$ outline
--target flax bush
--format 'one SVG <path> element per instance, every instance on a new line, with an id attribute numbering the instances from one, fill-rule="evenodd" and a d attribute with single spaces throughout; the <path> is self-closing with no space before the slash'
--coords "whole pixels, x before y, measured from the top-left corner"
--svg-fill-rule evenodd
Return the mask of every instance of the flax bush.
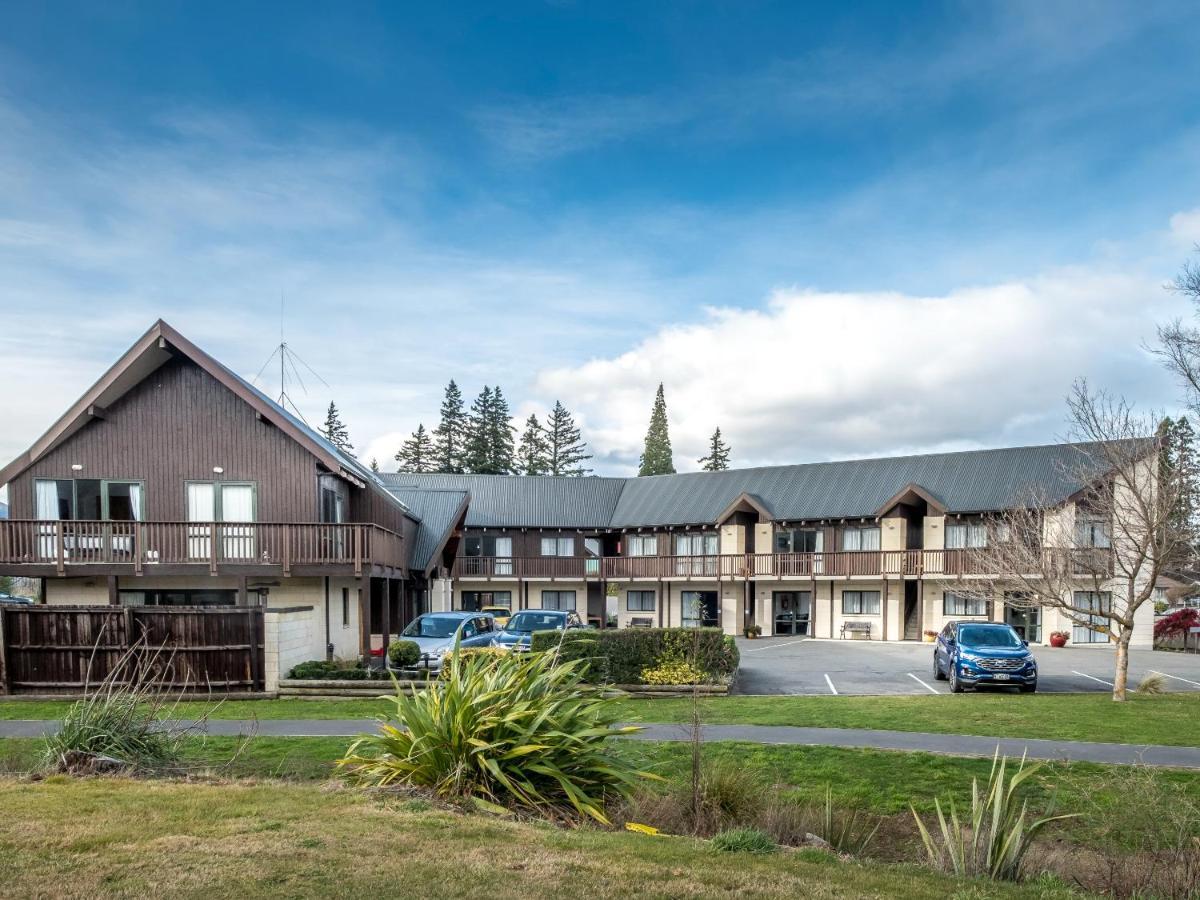
<path id="1" fill-rule="evenodd" d="M 606 806 L 609 800 L 626 797 L 639 779 L 656 777 L 640 771 L 610 747 L 613 737 L 638 730 L 633 727 L 615 728 L 619 713 L 614 702 L 581 684 L 580 663 L 561 663 L 551 654 L 463 655 L 450 669 L 449 675 L 419 693 L 395 689 L 393 715 L 380 721 L 378 733 L 356 739 L 338 765 L 343 774 L 356 783 L 373 786 L 403 785 L 426 789 L 444 800 L 469 802 L 492 811 L 527 811 L 554 818 L 582 816 L 607 824 Z"/>

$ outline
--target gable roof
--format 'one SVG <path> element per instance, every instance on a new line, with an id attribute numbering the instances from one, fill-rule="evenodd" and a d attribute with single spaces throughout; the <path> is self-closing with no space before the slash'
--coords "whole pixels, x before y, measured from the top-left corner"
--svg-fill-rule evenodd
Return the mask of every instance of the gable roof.
<path id="1" fill-rule="evenodd" d="M 464 519 L 468 507 L 469 495 L 465 490 L 415 489 L 394 488 L 391 492 L 420 519 L 420 526 L 416 532 L 410 565 L 413 570 L 428 572 L 437 561 L 438 556 L 444 548 L 455 530 Z"/>
<path id="2" fill-rule="evenodd" d="M 747 507 L 776 522 L 875 518 L 910 493 L 925 499 L 937 512 L 960 514 L 996 511 L 1025 503 L 1033 490 L 1053 504 L 1066 501 L 1099 475 L 1094 444 L 1051 445 L 918 455 L 629 478 L 405 474 L 381 475 L 389 490 L 430 488 L 467 490 L 471 496 L 466 522 L 470 528 L 560 527 L 565 528 L 640 528 L 715 524 L 739 507 Z M 1089 478 L 1088 466 L 1098 469 Z"/>
<path id="3" fill-rule="evenodd" d="M 135 386 L 178 355 L 188 359 L 252 407 L 261 416 L 304 447 L 329 471 L 361 487 L 374 486 L 376 492 L 402 507 L 402 503 L 388 492 L 370 470 L 351 455 L 341 450 L 297 417 L 198 347 L 160 318 L 100 379 L 24 453 L 0 470 L 0 484 L 5 484 L 24 471 L 43 455 L 69 438 Z"/>

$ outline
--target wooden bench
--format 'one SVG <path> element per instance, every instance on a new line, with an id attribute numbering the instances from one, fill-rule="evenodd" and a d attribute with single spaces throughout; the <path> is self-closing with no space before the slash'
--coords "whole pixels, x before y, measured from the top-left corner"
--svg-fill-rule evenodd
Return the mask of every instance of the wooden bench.
<path id="1" fill-rule="evenodd" d="M 842 639 L 846 639 L 848 634 L 855 639 L 870 639 L 872 627 L 872 623 L 867 621 L 850 620 L 843 622 L 840 632 Z"/>
<path id="2" fill-rule="evenodd" d="M 629 620 L 629 627 L 653 627 L 653 620 L 649 617 L 634 617 Z"/>

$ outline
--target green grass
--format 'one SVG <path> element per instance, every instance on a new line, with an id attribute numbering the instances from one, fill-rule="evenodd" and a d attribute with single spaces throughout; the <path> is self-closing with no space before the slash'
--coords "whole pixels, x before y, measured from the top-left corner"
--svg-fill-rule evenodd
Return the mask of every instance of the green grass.
<path id="1" fill-rule="evenodd" d="M 1200 746 L 1200 693 L 1179 693 L 1151 696 L 1131 694 L 1126 703 L 1114 703 L 1108 694 L 1039 694 L 1031 695 L 983 693 L 956 695 L 849 697 L 845 696 L 739 696 L 701 700 L 702 721 L 711 724 L 752 724 L 895 730 L 1005 737 L 1018 737 L 1125 743 Z M 684 698 L 624 702 L 630 722 L 690 722 L 692 702 Z"/>
<path id="2" fill-rule="evenodd" d="M 599 898 L 733 895 L 771 897 L 1045 898 L 1068 895 L 1060 889 L 961 882 L 917 867 L 848 862 L 813 853 L 762 855 L 714 852 L 706 841 L 584 829 L 571 831 L 430 809 L 412 801 L 294 783 L 191 783 L 113 779 L 74 780 L 58 777 L 33 784 L 0 778 L 0 892 L 10 896 L 62 895 L 96 897 L 170 894 L 183 897 L 275 895 L 313 897 L 390 895 L 519 898 L 542 896 Z"/>
<path id="3" fill-rule="evenodd" d="M 985 693 L 960 695 L 855 697 L 837 696 L 735 696 L 701 701 L 703 722 L 714 724 L 750 724 L 882 729 L 990 736 L 1200 746 L 1200 693 L 1178 693 L 1155 696 L 1134 695 L 1124 704 L 1114 703 L 1107 694 L 1010 695 Z M 224 701 L 211 712 L 215 719 L 321 719 L 368 718 L 387 711 L 387 705 L 373 699 L 345 699 L 331 700 L 285 699 Z M 624 716 L 630 721 L 671 723 L 690 720 L 691 700 L 623 700 Z M 9 701 L 0 701 L 0 719 L 55 719 L 70 706 L 69 701 Z M 198 716 L 213 704 L 191 702 L 180 704 L 175 713 L 182 717 Z"/>

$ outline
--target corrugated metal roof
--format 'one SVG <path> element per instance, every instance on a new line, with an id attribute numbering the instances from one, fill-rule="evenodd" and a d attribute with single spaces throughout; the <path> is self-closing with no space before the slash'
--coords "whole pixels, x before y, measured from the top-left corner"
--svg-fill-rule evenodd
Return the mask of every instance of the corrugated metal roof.
<path id="1" fill-rule="evenodd" d="M 385 474 L 381 480 L 395 493 L 400 487 L 468 490 L 471 496 L 467 527 L 552 527 L 575 528 L 639 527 L 712 523 L 743 492 L 756 496 L 781 521 L 872 517 L 908 484 L 916 484 L 940 500 L 951 514 L 1005 509 L 1028 499 L 1035 490 L 1048 501 L 1062 501 L 1085 486 L 1081 473 L 1096 463 L 1095 444 L 1050 445 L 792 465 L 635 478 L 564 478 L 507 476 Z"/>
<path id="2" fill-rule="evenodd" d="M 394 493 L 403 488 L 466 490 L 471 496 L 466 525 L 473 528 L 502 527 L 604 528 L 609 526 L 626 478 L 426 474 L 381 473 L 382 482 Z"/>
<path id="3" fill-rule="evenodd" d="M 1055 445 L 868 459 L 629 479 L 612 518 L 612 527 L 711 523 L 743 491 L 760 497 L 778 520 L 791 520 L 870 517 L 908 484 L 920 485 L 940 500 L 950 512 L 978 512 L 1002 509 L 1023 502 L 1034 488 L 1050 500 L 1064 500 L 1083 486 L 1078 471 L 1090 458 L 1086 445 Z"/>
<path id="4" fill-rule="evenodd" d="M 417 530 L 412 553 L 411 569 L 424 570 L 428 565 L 433 554 L 443 542 L 448 532 L 454 527 L 457 513 L 468 493 L 461 490 L 416 489 L 392 488 L 391 493 L 407 506 L 422 522 Z"/>

